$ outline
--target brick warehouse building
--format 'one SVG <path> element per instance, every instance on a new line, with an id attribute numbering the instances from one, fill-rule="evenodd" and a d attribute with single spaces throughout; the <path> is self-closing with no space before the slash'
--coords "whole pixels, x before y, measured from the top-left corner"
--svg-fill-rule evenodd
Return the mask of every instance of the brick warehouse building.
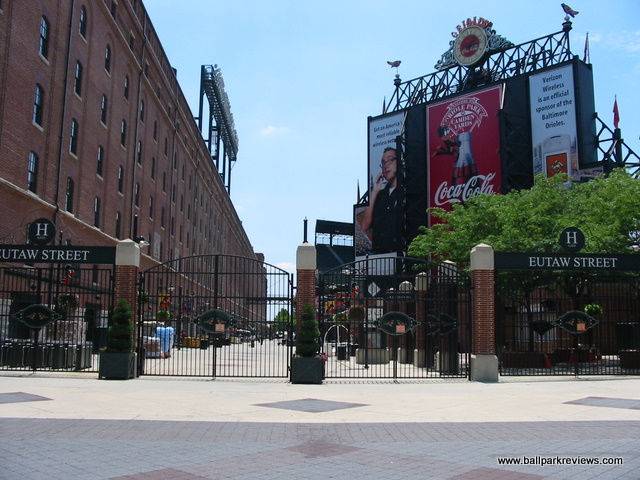
<path id="1" fill-rule="evenodd" d="M 141 236 L 150 243 L 142 259 L 142 269 L 179 257 L 216 253 L 261 258 L 255 254 L 191 112 L 141 0 L 40 0 L 25 2 L 2 0 L 0 4 L 0 194 L 0 244 L 26 244 L 28 223 L 39 218 L 49 219 L 56 225 L 58 245 L 114 245 L 119 240 Z"/>
<path id="2" fill-rule="evenodd" d="M 261 283 L 228 281 L 220 288 L 228 298 L 264 295 L 263 254 L 255 253 L 231 200 L 228 172 L 237 150 L 237 141 L 231 159 L 224 135 L 216 137 L 215 149 L 204 139 L 141 0 L 0 0 L 0 244 L 8 248 L 29 244 L 29 225 L 40 225 L 36 220 L 47 219 L 55 225 L 56 236 L 46 245 L 61 249 L 114 247 L 126 239 L 149 242 L 141 251 L 139 271 L 148 271 L 154 267 L 176 272 L 174 266 L 162 265 L 180 258 L 202 258 L 198 268 L 213 271 L 213 257 L 223 256 L 248 260 L 234 264 L 233 272 L 254 274 Z M 34 365 L 81 369 L 95 368 L 96 362 L 89 357 L 105 345 L 106 333 L 115 293 L 112 264 L 52 265 L 11 261 L 3 256 L 0 260 L 0 365 L 15 367 Z M 137 286 L 150 297 L 143 313 L 145 319 L 155 320 L 159 309 L 170 309 L 171 319 L 178 331 L 196 331 L 191 319 L 206 309 L 214 289 L 184 275 L 172 278 L 157 275 L 157 283 Z M 16 314 L 32 304 L 46 304 L 61 312 L 61 299 L 74 298 L 75 307 L 37 334 L 16 318 Z M 219 300 L 219 307 L 228 309 L 240 318 L 265 318 L 265 308 L 232 300 Z M 30 353 L 33 340 L 45 342 L 40 361 Z M 164 299 L 174 295 L 169 307 Z"/>

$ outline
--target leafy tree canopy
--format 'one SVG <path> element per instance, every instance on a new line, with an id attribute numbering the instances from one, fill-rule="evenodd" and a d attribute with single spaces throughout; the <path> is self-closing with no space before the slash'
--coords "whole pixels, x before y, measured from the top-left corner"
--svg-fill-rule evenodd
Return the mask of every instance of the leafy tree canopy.
<path id="1" fill-rule="evenodd" d="M 273 328 L 275 332 L 284 332 L 289 331 L 291 326 L 293 322 L 293 318 L 290 315 L 288 309 L 282 308 L 275 317 L 273 321 Z"/>
<path id="2" fill-rule="evenodd" d="M 618 168 L 608 175 L 583 183 L 573 184 L 569 187 L 563 186 L 564 178 L 560 175 L 547 179 L 543 174 L 536 177 L 535 185 L 529 190 L 514 191 L 504 195 L 481 195 L 470 198 L 464 205 L 454 205 L 450 213 L 438 208 L 431 210 L 432 214 L 443 222 L 428 228 L 423 227 L 409 247 L 409 254 L 416 257 L 432 258 L 436 261 L 450 260 L 461 266 L 469 265 L 471 248 L 481 243 L 489 244 L 495 251 L 556 253 L 563 251 L 558 240 L 564 228 L 577 227 L 585 234 L 586 244 L 581 253 L 629 253 L 628 246 L 637 241 L 640 230 L 640 182 L 623 169 Z"/>

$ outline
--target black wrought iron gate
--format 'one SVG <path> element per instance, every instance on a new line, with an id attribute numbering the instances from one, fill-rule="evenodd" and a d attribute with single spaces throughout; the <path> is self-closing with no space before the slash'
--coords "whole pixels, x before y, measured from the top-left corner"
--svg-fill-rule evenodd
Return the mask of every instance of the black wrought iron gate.
<path id="1" fill-rule="evenodd" d="M 21 267 L 7 267 L 0 269 L 0 370 L 46 370 L 97 371 L 99 350 L 106 345 L 109 314 L 113 306 L 113 267 L 101 268 L 94 266 L 63 264 L 53 264 L 45 266 Z M 29 307 L 38 305 L 54 313 L 55 320 L 42 328 L 34 328 L 20 315 Z"/>
<path id="2" fill-rule="evenodd" d="M 292 276 L 287 272 L 253 258 L 222 255 L 202 255 L 174 260 L 142 272 L 140 276 L 138 338 L 138 357 L 143 363 L 141 371 L 146 375 L 226 377 L 270 377 L 287 378 L 292 349 L 290 340 L 292 336 Z"/>
<path id="3" fill-rule="evenodd" d="M 327 378 L 420 378 L 467 377 L 471 344 L 471 323 L 470 280 L 467 274 L 447 263 L 432 264 L 419 259 L 392 257 L 381 257 L 355 261 L 319 275 L 319 312 L 324 352 L 327 356 L 325 374 Z"/>

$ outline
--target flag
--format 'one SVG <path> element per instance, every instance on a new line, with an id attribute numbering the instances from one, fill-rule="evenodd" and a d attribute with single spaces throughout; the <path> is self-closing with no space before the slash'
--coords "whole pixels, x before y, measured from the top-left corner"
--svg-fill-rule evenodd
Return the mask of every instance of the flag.
<path id="1" fill-rule="evenodd" d="M 359 184 L 359 180 L 357 180 L 357 203 L 359 203 L 361 199 L 360 188 Z"/>
<path id="2" fill-rule="evenodd" d="M 586 35 L 584 51 L 583 60 L 584 63 L 590 63 L 589 50 L 589 40 L 588 33 L 587 31 Z"/>
<path id="3" fill-rule="evenodd" d="M 614 102 L 613 111 L 614 117 L 613 121 L 614 125 L 614 129 L 615 127 L 617 129 L 619 125 L 619 119 L 620 121 L 618 106 L 617 101 L 617 97 Z"/>

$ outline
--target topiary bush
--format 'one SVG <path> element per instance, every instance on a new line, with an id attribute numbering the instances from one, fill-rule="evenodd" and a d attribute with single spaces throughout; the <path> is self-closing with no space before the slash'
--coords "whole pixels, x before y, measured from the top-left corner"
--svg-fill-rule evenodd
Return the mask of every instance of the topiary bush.
<path id="1" fill-rule="evenodd" d="M 110 352 L 132 352 L 134 344 L 133 336 L 134 326 L 132 319 L 132 310 L 129 304 L 126 300 L 122 299 L 118 302 L 113 312 L 110 325 L 108 331 L 108 341 L 105 351 Z"/>
<path id="2" fill-rule="evenodd" d="M 303 357 L 313 357 L 317 355 L 320 349 L 319 338 L 321 334 L 313 306 L 307 304 L 303 308 L 303 312 L 301 316 L 301 320 L 296 338 L 296 355 Z"/>

